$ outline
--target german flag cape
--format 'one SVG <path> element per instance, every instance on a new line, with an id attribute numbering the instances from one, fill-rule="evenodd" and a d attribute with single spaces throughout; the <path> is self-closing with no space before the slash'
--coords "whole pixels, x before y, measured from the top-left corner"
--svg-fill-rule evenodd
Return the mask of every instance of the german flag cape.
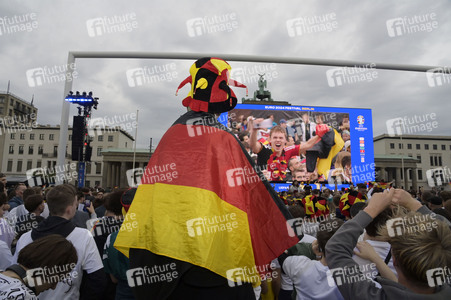
<path id="1" fill-rule="evenodd" d="M 287 219 L 292 218 L 284 205 L 263 175 L 255 166 L 248 154 L 235 136 L 214 119 L 214 115 L 207 113 L 190 111 L 179 118 L 165 134 L 150 160 L 114 246 L 128 257 L 130 248 L 144 249 L 156 254 L 183 261 L 209 270 L 232 281 L 256 282 L 260 280 L 243 275 L 243 270 L 260 270 L 259 266 L 268 264 L 286 250 L 298 242 L 298 238 L 287 227 Z"/>

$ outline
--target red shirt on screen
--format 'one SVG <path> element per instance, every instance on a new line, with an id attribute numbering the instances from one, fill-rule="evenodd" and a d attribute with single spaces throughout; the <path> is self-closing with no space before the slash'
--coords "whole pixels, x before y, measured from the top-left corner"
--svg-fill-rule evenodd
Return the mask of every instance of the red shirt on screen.
<path id="1" fill-rule="evenodd" d="M 285 147 L 282 152 L 281 156 L 276 157 L 276 153 L 272 153 L 268 161 L 268 165 L 267 169 L 271 174 L 271 181 L 283 181 L 285 180 L 288 167 L 288 162 L 291 157 L 298 156 L 300 153 L 300 145 L 292 145 L 294 146 Z"/>

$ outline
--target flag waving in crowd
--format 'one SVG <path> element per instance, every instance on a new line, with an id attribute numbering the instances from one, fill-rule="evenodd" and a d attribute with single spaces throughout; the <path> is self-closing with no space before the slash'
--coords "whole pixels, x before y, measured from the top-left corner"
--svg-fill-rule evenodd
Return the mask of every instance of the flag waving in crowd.
<path id="1" fill-rule="evenodd" d="M 179 118 L 165 134 L 150 160 L 127 216 L 136 216 L 135 220 L 130 218 L 124 221 L 123 228 L 136 224 L 136 230 L 121 230 L 114 246 L 129 257 L 131 267 L 146 264 L 158 265 L 175 262 L 174 270 L 181 274 L 171 283 L 166 282 L 143 284 L 139 288 L 144 298 L 147 291 L 160 294 L 162 298 L 195 288 L 200 299 L 207 299 L 207 289 L 217 300 L 219 289 L 226 299 L 247 299 L 240 296 L 249 293 L 250 285 L 240 284 L 248 282 L 258 286 L 261 274 L 265 272 L 264 266 L 298 241 L 293 233 L 287 231 L 287 219 L 291 218 L 290 214 L 236 137 L 217 121 L 214 114 L 231 110 L 235 107 L 237 100 L 227 83 L 241 84 L 229 79 L 230 66 L 223 60 L 215 58 L 202 58 L 190 68 L 191 80 L 185 79 L 184 83 L 191 82 L 192 90 L 182 103 L 192 109 Z M 187 274 L 192 274 L 191 278 L 208 278 L 204 294 L 198 282 L 192 284 Z M 217 289 L 212 293 L 212 286 Z"/>

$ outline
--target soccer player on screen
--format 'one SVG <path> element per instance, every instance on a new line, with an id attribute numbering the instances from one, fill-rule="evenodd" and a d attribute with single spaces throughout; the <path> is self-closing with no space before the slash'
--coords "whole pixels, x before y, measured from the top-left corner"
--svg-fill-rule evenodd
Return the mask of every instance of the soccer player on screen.
<path id="1" fill-rule="evenodd" d="M 287 134 L 285 129 L 280 126 L 274 126 L 270 131 L 270 142 L 271 148 L 264 147 L 261 143 L 257 141 L 256 132 L 258 130 L 258 126 L 254 126 L 263 120 L 258 119 L 253 121 L 253 118 L 249 118 L 248 125 L 249 131 L 251 132 L 250 143 L 252 151 L 258 155 L 259 165 L 262 160 L 261 157 L 266 159 L 267 169 L 271 174 L 271 181 L 283 181 L 285 180 L 288 168 L 288 162 L 291 157 L 303 154 L 309 149 L 313 147 L 316 143 L 320 141 L 323 135 L 331 129 L 325 124 L 318 125 L 316 128 L 316 135 L 314 136 L 306 142 L 296 145 L 286 147 L 287 141 Z"/>

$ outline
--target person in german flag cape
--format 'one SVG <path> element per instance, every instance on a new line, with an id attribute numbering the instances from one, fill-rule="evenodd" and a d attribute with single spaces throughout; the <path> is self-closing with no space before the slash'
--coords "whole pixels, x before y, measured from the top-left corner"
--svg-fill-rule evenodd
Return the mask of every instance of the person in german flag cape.
<path id="1" fill-rule="evenodd" d="M 113 246 L 130 258 L 130 268 L 127 272 L 128 281 L 137 299 L 255 299 L 253 287 L 257 287 L 270 262 L 300 240 L 287 225 L 287 220 L 292 218 L 285 206 L 264 176 L 258 169 L 239 140 L 225 127 L 217 121 L 218 114 L 233 109 L 237 103 L 237 98 L 229 86 L 246 87 L 230 78 L 231 66 L 220 58 L 201 58 L 190 67 L 190 76 L 180 84 L 179 89 L 189 82 L 192 88 L 182 104 L 190 110 L 180 117 L 164 135 L 148 163 L 132 204 Z"/>

